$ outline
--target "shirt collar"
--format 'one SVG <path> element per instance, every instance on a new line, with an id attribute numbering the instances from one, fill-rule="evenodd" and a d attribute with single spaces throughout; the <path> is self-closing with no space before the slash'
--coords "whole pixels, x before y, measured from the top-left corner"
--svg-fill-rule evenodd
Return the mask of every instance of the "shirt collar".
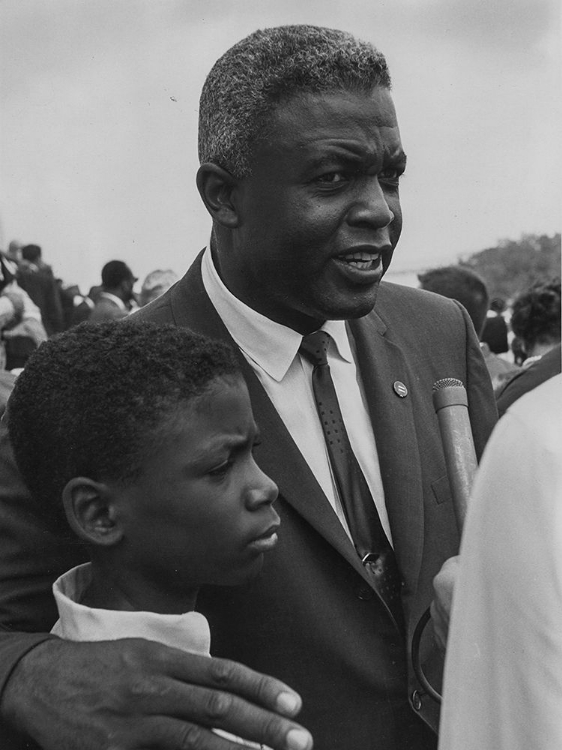
<path id="1" fill-rule="evenodd" d="M 230 292 L 220 278 L 214 264 L 210 248 L 206 248 L 202 262 L 202 278 L 205 289 L 211 301 L 235 342 L 246 356 L 276 381 L 281 381 L 285 376 L 297 353 L 303 338 L 301 334 L 266 317 L 249 307 Z M 336 354 L 346 361 L 353 362 L 345 321 L 325 321 L 321 328 L 330 334 L 335 344 Z"/>
<path id="2" fill-rule="evenodd" d="M 53 585 L 53 591 L 60 617 L 54 632 L 65 639 L 80 641 L 90 640 L 94 641 L 136 637 L 144 638 L 205 656 L 209 656 L 210 640 L 209 623 L 201 613 L 193 611 L 177 615 L 169 615 L 143 611 L 122 611 L 91 608 L 79 603 L 81 598 L 91 581 L 91 564 L 87 563 L 70 570 L 57 579 Z"/>
<path id="3" fill-rule="evenodd" d="M 100 297 L 103 297 L 112 301 L 122 310 L 127 310 L 126 306 L 121 298 L 117 297 L 117 296 L 105 291 L 100 293 Z"/>

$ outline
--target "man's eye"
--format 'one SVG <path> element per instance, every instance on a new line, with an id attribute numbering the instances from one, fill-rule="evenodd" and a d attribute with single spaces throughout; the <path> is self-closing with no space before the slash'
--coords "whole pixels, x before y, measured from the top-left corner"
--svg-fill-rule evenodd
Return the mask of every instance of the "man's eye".
<path id="1" fill-rule="evenodd" d="M 397 182 L 402 175 L 404 171 L 398 168 L 388 168 L 383 170 L 379 174 L 379 178 L 383 180 Z"/>
<path id="2" fill-rule="evenodd" d="M 317 178 L 317 182 L 332 185 L 344 182 L 347 180 L 346 174 L 342 172 L 338 172 L 334 172 L 326 173 L 322 175 Z"/>

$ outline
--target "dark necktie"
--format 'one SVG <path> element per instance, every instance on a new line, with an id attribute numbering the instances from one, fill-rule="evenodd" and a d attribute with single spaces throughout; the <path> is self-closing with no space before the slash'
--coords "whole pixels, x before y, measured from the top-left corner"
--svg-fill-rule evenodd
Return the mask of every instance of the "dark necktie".
<path id="1" fill-rule="evenodd" d="M 401 583 L 394 553 L 382 526 L 377 510 L 365 478 L 351 447 L 340 409 L 327 358 L 327 353 L 331 337 L 326 331 L 317 331 L 304 337 L 299 350 L 313 365 L 312 382 L 317 409 L 324 433 L 329 456 L 339 496 L 356 550 L 379 594 L 401 629 L 404 627 L 400 593 Z"/>

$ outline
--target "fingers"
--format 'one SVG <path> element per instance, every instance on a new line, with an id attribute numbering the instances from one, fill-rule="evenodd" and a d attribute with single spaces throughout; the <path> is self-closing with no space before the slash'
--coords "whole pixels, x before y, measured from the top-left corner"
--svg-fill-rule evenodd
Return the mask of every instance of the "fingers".
<path id="1" fill-rule="evenodd" d="M 180 680 L 184 679 L 190 682 L 232 693 L 286 716 L 293 717 L 297 715 L 303 705 L 299 695 L 285 684 L 274 678 L 256 672 L 236 662 L 216 658 L 210 659 L 189 654 L 182 653 L 182 658 L 174 661 L 175 677 Z"/>
<path id="2" fill-rule="evenodd" d="M 151 712 L 160 711 L 172 716 L 196 723 L 195 729 L 190 729 L 190 742 L 200 727 L 220 729 L 279 750 L 309 750 L 313 745 L 311 735 L 301 726 L 285 718 L 294 716 L 300 710 L 302 702 L 297 693 L 278 680 L 258 673 L 232 661 L 203 657 L 164 649 L 159 656 L 166 662 L 161 669 L 162 674 L 168 673 L 173 680 L 152 677 L 143 685 L 137 684 L 135 692 L 143 695 L 143 702 Z"/>
<path id="3" fill-rule="evenodd" d="M 9 680 L 3 707 L 19 727 L 26 730 L 45 750 L 79 747 L 83 750 L 95 750 L 102 747 L 112 750 L 139 750 L 143 748 L 164 750 L 239 750 L 241 745 L 211 731 L 217 728 L 277 750 L 310 750 L 313 740 L 308 732 L 289 718 L 300 710 L 300 697 L 283 683 L 231 662 L 193 655 L 149 641 L 137 639 L 81 644 L 54 639 L 39 645 L 22 658 Z"/>
<path id="4" fill-rule="evenodd" d="M 452 607 L 454 588 L 458 572 L 459 559 L 458 556 L 447 559 L 438 574 L 434 577 L 433 584 L 435 596 L 434 600 L 431 605 L 431 612 L 436 642 L 441 650 L 445 651 L 448 634 L 450 615 Z"/>
<path id="5" fill-rule="evenodd" d="M 267 746 L 264 742 L 256 743 L 220 730 L 210 730 L 202 727 L 177 720 L 161 718 L 153 721 L 151 726 L 143 726 L 140 731 L 128 731 L 119 736 L 112 737 L 111 750 L 239 750 L 245 748 L 263 748 L 263 750 L 280 750 L 285 747 L 289 750 L 309 750 L 313 744 L 299 745 L 294 744 L 274 745 Z"/>

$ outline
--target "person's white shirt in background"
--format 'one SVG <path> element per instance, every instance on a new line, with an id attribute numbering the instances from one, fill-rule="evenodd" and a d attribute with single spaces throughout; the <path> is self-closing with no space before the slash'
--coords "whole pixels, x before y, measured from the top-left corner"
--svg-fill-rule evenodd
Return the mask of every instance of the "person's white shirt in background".
<path id="1" fill-rule="evenodd" d="M 462 539 L 459 576 L 455 588 L 445 668 L 439 750 L 562 750 L 562 374 L 548 380 L 515 402 L 500 420 L 485 451 L 474 485 Z"/>

